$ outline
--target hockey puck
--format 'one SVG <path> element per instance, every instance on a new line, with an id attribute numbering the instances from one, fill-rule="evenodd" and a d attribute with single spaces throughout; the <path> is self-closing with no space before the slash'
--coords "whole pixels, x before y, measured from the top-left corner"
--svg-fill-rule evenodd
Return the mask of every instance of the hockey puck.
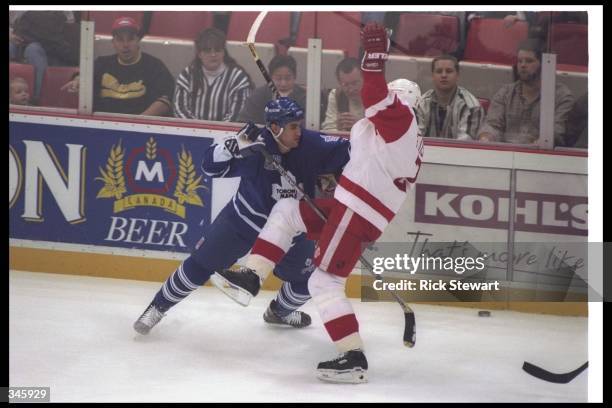
<path id="1" fill-rule="evenodd" d="M 478 316 L 483 317 L 490 317 L 491 315 L 490 311 L 482 310 L 478 312 Z"/>

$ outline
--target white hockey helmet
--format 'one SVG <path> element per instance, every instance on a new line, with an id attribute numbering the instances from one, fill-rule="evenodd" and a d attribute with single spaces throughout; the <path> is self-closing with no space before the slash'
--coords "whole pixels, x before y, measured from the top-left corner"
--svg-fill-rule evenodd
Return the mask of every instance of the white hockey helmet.
<path id="1" fill-rule="evenodd" d="M 403 103 L 407 103 L 410 106 L 414 108 L 418 100 L 421 96 L 420 86 L 416 83 L 407 79 L 399 78 L 388 83 L 388 87 L 390 91 L 394 92 Z"/>

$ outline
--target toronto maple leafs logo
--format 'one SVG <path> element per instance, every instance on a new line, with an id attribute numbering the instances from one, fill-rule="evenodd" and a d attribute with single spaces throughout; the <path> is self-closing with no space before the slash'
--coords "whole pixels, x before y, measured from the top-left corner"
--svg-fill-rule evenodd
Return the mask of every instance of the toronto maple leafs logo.
<path id="1" fill-rule="evenodd" d="M 277 201 L 283 198 L 290 198 L 301 199 L 303 195 L 294 187 L 295 183 L 295 177 L 292 173 L 288 171 L 288 176 L 292 178 L 293 183 L 291 183 L 284 177 L 280 177 L 281 184 L 276 183 L 272 184 L 272 198 Z M 299 187 L 303 190 L 303 184 L 299 182 Z"/>

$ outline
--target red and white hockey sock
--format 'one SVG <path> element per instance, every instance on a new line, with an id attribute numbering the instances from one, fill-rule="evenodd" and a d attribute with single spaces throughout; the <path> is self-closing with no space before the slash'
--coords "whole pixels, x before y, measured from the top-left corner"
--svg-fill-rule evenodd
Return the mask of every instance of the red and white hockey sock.
<path id="1" fill-rule="evenodd" d="M 306 228 L 300 214 L 299 207 L 299 200 L 289 198 L 279 200 L 274 206 L 263 229 L 260 233 L 252 249 L 251 254 L 247 259 L 246 266 L 254 270 L 263 282 L 276 265 L 280 261 L 291 246 L 293 238 L 300 233 L 305 232 Z"/>
<path id="2" fill-rule="evenodd" d="M 355 349 L 363 349 L 363 343 L 359 334 L 359 326 L 351 304 L 345 294 L 345 285 L 346 279 L 329 273 L 316 267 L 308 282 L 309 291 L 316 306 L 327 331 L 340 353 Z"/>

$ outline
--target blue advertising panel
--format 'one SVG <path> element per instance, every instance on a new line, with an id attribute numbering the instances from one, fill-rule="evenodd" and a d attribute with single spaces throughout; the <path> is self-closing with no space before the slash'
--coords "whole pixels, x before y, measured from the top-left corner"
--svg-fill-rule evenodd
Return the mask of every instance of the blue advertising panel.
<path id="1" fill-rule="evenodd" d="M 19 239 L 178 252 L 190 252 L 201 235 L 202 228 L 211 221 L 212 181 L 202 173 L 201 162 L 204 152 L 213 142 L 212 138 L 155 133 L 154 126 L 135 127 L 140 131 L 85 127 L 9 121 L 10 142 L 9 149 L 9 198 L 10 238 Z"/>

